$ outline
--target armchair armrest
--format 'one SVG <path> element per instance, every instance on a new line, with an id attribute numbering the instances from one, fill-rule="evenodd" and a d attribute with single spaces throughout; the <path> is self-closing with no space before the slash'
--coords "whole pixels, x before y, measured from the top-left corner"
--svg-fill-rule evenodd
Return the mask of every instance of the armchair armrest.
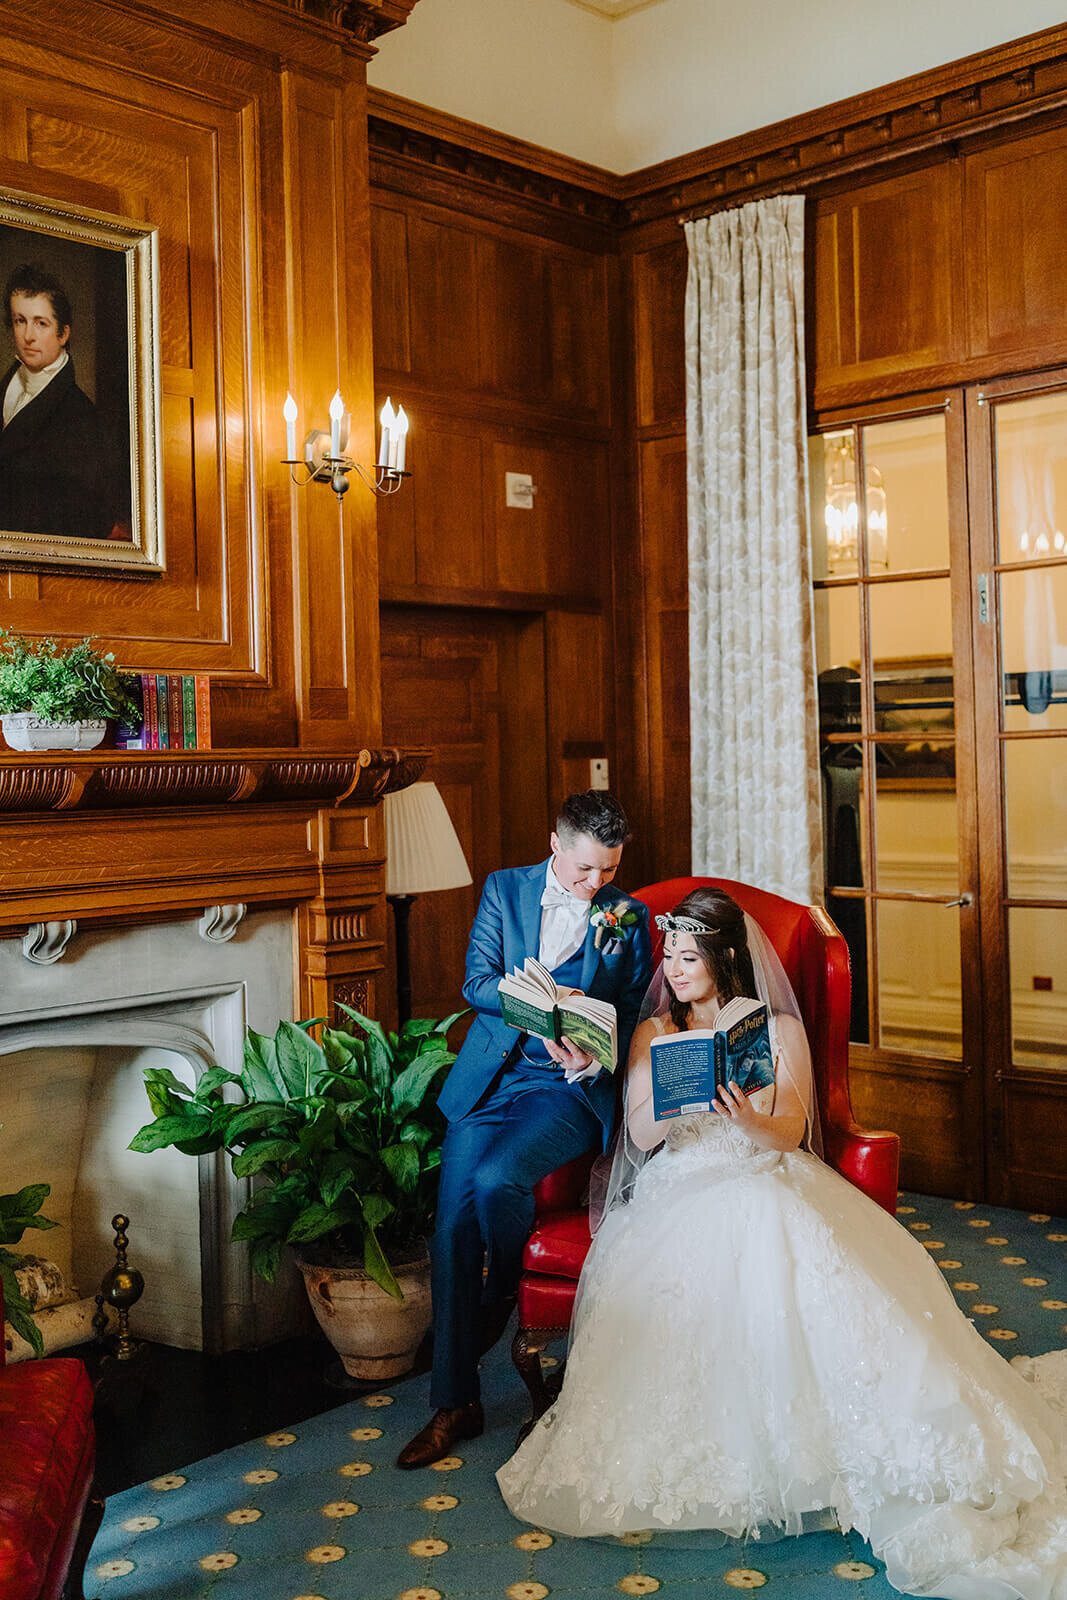
<path id="1" fill-rule="evenodd" d="M 830 1125 L 823 1128 L 823 1134 L 826 1159 L 835 1169 L 878 1202 L 891 1216 L 896 1214 L 900 1151 L 900 1138 L 896 1133 L 885 1131 L 869 1131 L 852 1124 L 846 1127 Z"/>

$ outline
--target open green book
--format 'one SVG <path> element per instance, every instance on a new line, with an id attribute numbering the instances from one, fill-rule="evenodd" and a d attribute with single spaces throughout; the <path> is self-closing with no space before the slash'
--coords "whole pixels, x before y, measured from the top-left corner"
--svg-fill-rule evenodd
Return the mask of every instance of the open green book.
<path id="1" fill-rule="evenodd" d="M 527 958 L 522 969 L 516 969 L 499 981 L 498 988 L 503 1019 L 517 1031 L 536 1035 L 559 1042 L 564 1035 L 579 1049 L 589 1054 L 608 1070 L 613 1072 L 617 1058 L 617 1023 L 615 1007 L 609 1002 L 592 998 L 579 991 L 557 985 L 546 967 L 533 958 Z"/>

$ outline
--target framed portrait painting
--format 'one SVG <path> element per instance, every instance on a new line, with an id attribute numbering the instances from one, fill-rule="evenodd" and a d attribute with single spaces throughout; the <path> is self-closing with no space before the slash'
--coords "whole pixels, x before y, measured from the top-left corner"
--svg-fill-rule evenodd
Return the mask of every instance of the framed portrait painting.
<path id="1" fill-rule="evenodd" d="M 157 230 L 137 222 L 0 188 L 0 285 L 3 293 L 0 364 L 0 566 L 41 569 L 59 566 L 109 572 L 116 576 L 150 575 L 164 570 L 161 486 L 158 247 Z"/>

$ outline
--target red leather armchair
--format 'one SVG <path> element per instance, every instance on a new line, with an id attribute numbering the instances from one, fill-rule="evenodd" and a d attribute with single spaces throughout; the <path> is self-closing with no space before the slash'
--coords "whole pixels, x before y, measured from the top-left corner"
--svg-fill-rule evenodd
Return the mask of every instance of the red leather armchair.
<path id="1" fill-rule="evenodd" d="M 65 1593 L 81 1600 L 83 1568 L 103 1515 L 103 1501 L 92 1495 L 95 1454 L 92 1387 L 82 1362 L 69 1358 L 31 1360 L 7 1367 L 3 1342 L 0 1337 L 0 1593 L 4 1600 L 58 1600 Z M 0 1288 L 0 1323 L 4 1313 Z"/>
<path id="2" fill-rule="evenodd" d="M 775 948 L 792 983 L 807 1030 L 820 1113 L 825 1160 L 892 1214 L 896 1212 L 900 1138 L 892 1132 L 865 1132 L 852 1117 L 847 1077 L 851 987 L 847 945 L 823 909 L 800 904 L 751 886 L 723 879 L 688 877 L 657 883 L 635 893 L 654 915 L 671 909 L 692 889 L 709 884 L 723 889 L 757 920 Z M 550 1398 L 542 1377 L 539 1348 L 568 1329 L 578 1280 L 590 1242 L 587 1212 L 582 1202 L 593 1157 L 587 1155 L 548 1175 L 535 1191 L 535 1226 L 526 1247 L 518 1294 L 518 1329 L 512 1344 L 512 1358 L 530 1393 L 536 1418 L 545 1409 Z M 662 951 L 662 935 L 652 922 L 653 960 L 658 962 Z"/>

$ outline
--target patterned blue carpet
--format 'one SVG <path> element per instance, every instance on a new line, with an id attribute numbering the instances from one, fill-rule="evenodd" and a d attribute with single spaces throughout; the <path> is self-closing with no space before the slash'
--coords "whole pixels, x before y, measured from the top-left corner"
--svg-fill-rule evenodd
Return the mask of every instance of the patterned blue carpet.
<path id="1" fill-rule="evenodd" d="M 428 1376 L 421 1376 L 192 1465 L 175 1462 L 174 1471 L 112 1498 L 89 1562 L 86 1591 L 107 1600 L 501 1600 L 607 1600 L 618 1595 L 660 1595 L 695 1600 L 734 1589 L 772 1588 L 782 1600 L 820 1600 L 862 1585 L 863 1600 L 887 1600 L 893 1593 L 869 1548 L 856 1536 L 827 1531 L 769 1544 L 732 1542 L 713 1549 L 698 1535 L 632 1534 L 617 1540 L 573 1540 L 532 1530 L 512 1519 L 498 1496 L 493 1471 L 510 1453 L 525 1410 L 525 1391 L 511 1369 L 505 1339 L 487 1360 L 483 1374 L 487 1432 L 433 1469 L 403 1474 L 392 1465 L 398 1449 L 428 1417 Z M 898 1214 L 942 1267 L 962 1309 L 1005 1356 L 1038 1354 L 1067 1344 L 1067 1220 L 905 1194 Z"/>

